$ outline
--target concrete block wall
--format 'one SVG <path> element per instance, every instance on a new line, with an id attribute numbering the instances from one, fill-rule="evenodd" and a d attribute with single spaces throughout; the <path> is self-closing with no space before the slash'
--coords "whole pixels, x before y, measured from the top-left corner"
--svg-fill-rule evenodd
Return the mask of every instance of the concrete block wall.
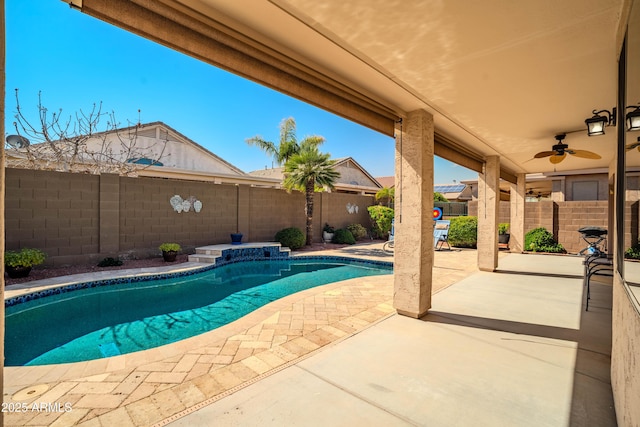
<path id="1" fill-rule="evenodd" d="M 553 233 L 558 242 L 562 244 L 569 253 L 577 253 L 587 245 L 577 230 L 585 226 L 591 226 L 608 227 L 608 218 L 607 213 L 608 201 L 576 201 L 556 202 L 549 200 L 543 200 L 538 202 L 526 202 L 525 207 L 525 233 L 535 228 L 542 227 Z M 509 222 L 510 208 L 509 202 L 500 202 L 499 222 Z M 636 231 L 638 222 L 638 211 L 637 204 L 634 212 L 630 203 L 627 208 L 627 215 L 628 221 L 635 217 Z M 477 216 L 477 201 L 469 202 L 469 215 Z M 631 233 L 627 239 L 631 241 Z"/>
<path id="2" fill-rule="evenodd" d="M 193 247 L 230 241 L 230 233 L 235 233 L 238 225 L 238 187 L 234 185 L 224 185 L 192 181 L 169 180 L 153 178 L 136 178 L 120 177 L 119 198 L 120 204 L 119 239 L 119 252 L 141 253 L 141 256 L 159 252 L 157 248 L 162 242 L 177 242 L 186 250 Z M 202 203 L 202 210 L 198 213 L 193 211 L 177 213 L 171 205 L 169 200 L 175 195 L 179 195 L 183 200 L 193 196 Z"/>
<path id="3" fill-rule="evenodd" d="M 158 246 L 164 242 L 178 242 L 188 254 L 197 246 L 230 242 L 230 234 L 238 231 L 244 234 L 243 242 L 273 241 L 277 231 L 287 227 L 297 227 L 305 231 L 304 194 L 276 189 L 154 178 L 131 178 L 108 174 L 99 175 L 71 174 L 58 172 L 6 169 L 6 250 L 13 250 L 28 247 L 39 248 L 48 254 L 47 265 L 67 265 L 76 263 L 95 262 L 109 256 L 140 258 L 159 255 Z M 320 242 L 322 227 L 326 221 L 336 227 L 342 227 L 355 222 L 369 228 L 368 206 L 374 203 L 373 197 L 339 193 L 315 193 L 314 240 Z M 200 213 L 190 212 L 176 213 L 169 201 L 175 194 L 185 199 L 192 196 L 203 203 Z M 358 206 L 358 213 L 349 213 L 346 207 L 348 203 Z"/>
<path id="4" fill-rule="evenodd" d="M 344 193 L 330 193 L 323 199 L 323 203 L 328 203 L 328 208 L 321 218 L 317 217 L 321 222 L 314 224 L 314 235 L 317 239 L 321 239 L 322 229 L 327 222 L 336 229 L 344 228 L 351 224 L 360 224 L 369 230 L 371 227 L 371 220 L 367 208 L 374 204 L 373 197 L 361 195 Z"/>
<path id="5" fill-rule="evenodd" d="M 608 228 L 608 216 L 607 212 L 608 206 L 608 201 L 567 201 L 557 203 L 557 216 L 558 232 L 557 236 L 558 240 L 565 248 L 570 253 L 577 253 L 588 245 L 582 238 L 577 229 L 587 226 L 594 226 Z"/>
<path id="6" fill-rule="evenodd" d="M 249 234 L 248 238 L 252 241 L 273 241 L 277 232 L 285 228 L 292 227 L 297 227 L 305 233 L 306 226 L 306 222 L 304 214 L 305 198 L 304 194 L 295 191 L 289 194 L 285 191 L 277 189 L 263 188 L 252 187 L 251 192 L 249 210 L 249 214 L 252 219 L 248 232 Z M 316 205 L 315 216 L 319 217 L 320 212 Z M 320 194 L 316 194 L 316 201 L 320 198 Z"/>
<path id="7" fill-rule="evenodd" d="M 78 257 L 99 252 L 99 230 L 100 226 L 99 211 L 100 206 L 99 195 L 100 176 L 77 174 L 65 174 L 57 172 L 14 169 L 6 169 L 6 195 L 5 202 L 6 238 L 5 243 L 7 251 L 27 247 L 40 249 L 46 252 L 50 259 L 56 258 L 64 262 L 72 263 Z"/>

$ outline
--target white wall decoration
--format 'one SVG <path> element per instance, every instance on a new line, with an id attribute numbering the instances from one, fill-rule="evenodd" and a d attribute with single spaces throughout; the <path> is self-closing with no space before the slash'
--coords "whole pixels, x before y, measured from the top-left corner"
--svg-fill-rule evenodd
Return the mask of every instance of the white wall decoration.
<path id="1" fill-rule="evenodd" d="M 202 202 L 198 201 L 195 196 L 191 196 L 186 199 L 182 199 L 182 197 L 178 195 L 174 195 L 169 201 L 173 209 L 178 213 L 184 212 L 188 212 L 193 209 L 197 213 L 201 212 L 202 206 Z"/>
<path id="2" fill-rule="evenodd" d="M 346 208 L 348 213 L 351 214 L 358 213 L 359 209 L 359 208 L 357 205 L 349 203 L 347 203 Z"/>

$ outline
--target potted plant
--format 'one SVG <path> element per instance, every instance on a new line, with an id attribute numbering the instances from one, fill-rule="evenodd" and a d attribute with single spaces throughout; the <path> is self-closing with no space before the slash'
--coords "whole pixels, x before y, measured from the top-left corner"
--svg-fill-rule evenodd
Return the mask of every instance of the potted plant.
<path id="1" fill-rule="evenodd" d="M 323 241 L 326 243 L 331 242 L 334 236 L 335 230 L 335 228 L 331 226 L 327 223 L 326 222 L 323 228 Z"/>
<path id="2" fill-rule="evenodd" d="M 242 243 L 242 239 L 243 235 L 242 233 L 236 232 L 237 233 L 232 233 L 230 234 L 231 240 L 231 244 L 234 245 L 238 245 Z"/>
<path id="3" fill-rule="evenodd" d="M 509 229 L 509 223 L 500 223 L 498 226 L 498 242 L 502 244 L 508 244 L 510 239 L 510 233 L 508 233 Z"/>
<path id="4" fill-rule="evenodd" d="M 176 259 L 177 253 L 181 250 L 181 246 L 176 243 L 164 243 L 159 246 L 159 248 L 162 252 L 163 257 L 165 262 L 174 262 Z"/>
<path id="5" fill-rule="evenodd" d="M 19 278 L 28 276 L 33 266 L 42 264 L 46 258 L 46 254 L 38 249 L 24 248 L 19 251 L 5 251 L 5 268 L 10 278 Z"/>

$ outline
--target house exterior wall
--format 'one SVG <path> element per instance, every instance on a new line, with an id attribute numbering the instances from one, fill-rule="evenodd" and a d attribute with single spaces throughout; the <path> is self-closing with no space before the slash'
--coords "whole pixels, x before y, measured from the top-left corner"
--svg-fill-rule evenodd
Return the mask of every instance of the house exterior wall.
<path id="1" fill-rule="evenodd" d="M 164 242 L 178 242 L 188 254 L 197 246 L 230 242 L 230 234 L 239 231 L 244 234 L 243 242 L 273 241 L 276 233 L 287 226 L 305 229 L 304 194 L 276 189 L 167 179 L 122 177 L 113 174 L 93 175 L 19 169 L 6 169 L 6 250 L 28 247 L 39 248 L 48 254 L 47 265 L 63 265 L 98 261 L 108 256 L 135 257 L 158 256 L 158 246 Z M 369 228 L 370 224 L 367 207 L 374 204 L 373 196 L 338 193 L 315 193 L 314 220 L 314 241 L 321 241 L 322 227 L 326 221 L 338 229 L 354 222 Z M 169 203 L 174 194 L 186 199 L 192 196 L 202 202 L 202 211 L 177 213 Z"/>
<path id="2" fill-rule="evenodd" d="M 146 157 L 158 159 L 167 167 L 197 171 L 205 171 L 209 173 L 216 173 L 236 175 L 241 175 L 238 171 L 222 160 L 191 142 L 183 140 L 164 128 L 159 126 L 150 129 L 146 129 L 138 134 L 130 134 L 126 129 L 118 134 L 112 133 L 104 136 L 106 142 L 109 146 L 115 157 L 123 161 L 127 160 L 128 152 L 120 156 L 121 139 L 128 143 L 134 140 L 136 151 L 145 153 Z M 87 140 L 87 147 L 91 150 L 99 151 L 103 141 L 102 137 Z"/>
<path id="3" fill-rule="evenodd" d="M 565 194 L 565 201 L 572 201 L 603 200 L 608 200 L 608 174 L 594 174 L 586 175 L 567 175 L 565 178 L 564 188 Z"/>
<path id="4" fill-rule="evenodd" d="M 351 162 L 345 162 L 347 163 L 339 165 L 335 169 L 341 174 L 337 182 L 352 185 L 364 186 L 371 187 L 377 187 L 376 183 L 373 182 L 361 169 L 357 167 Z"/>

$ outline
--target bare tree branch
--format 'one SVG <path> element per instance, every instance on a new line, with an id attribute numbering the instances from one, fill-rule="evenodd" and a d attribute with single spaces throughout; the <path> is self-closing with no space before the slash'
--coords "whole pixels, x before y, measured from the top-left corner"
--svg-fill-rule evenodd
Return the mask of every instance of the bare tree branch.
<path id="1" fill-rule="evenodd" d="M 138 137 L 139 123 L 120 130 L 114 112 L 107 113 L 103 111 L 101 102 L 93 105 L 89 111 L 80 110 L 66 119 L 62 119 L 62 109 L 50 115 L 47 108 L 43 105 L 41 93 L 38 94 L 38 123 L 34 124 L 27 119 L 20 104 L 17 88 L 15 89 L 16 111 L 14 126 L 17 134 L 30 140 L 30 144 L 25 147 L 7 147 L 7 166 L 34 169 L 42 169 L 96 174 L 103 173 L 117 173 L 121 175 L 134 176 L 140 171 L 156 164 L 160 164 L 165 154 L 168 137 L 152 144 L 140 144 Z M 144 158 L 144 164 L 138 163 Z"/>

